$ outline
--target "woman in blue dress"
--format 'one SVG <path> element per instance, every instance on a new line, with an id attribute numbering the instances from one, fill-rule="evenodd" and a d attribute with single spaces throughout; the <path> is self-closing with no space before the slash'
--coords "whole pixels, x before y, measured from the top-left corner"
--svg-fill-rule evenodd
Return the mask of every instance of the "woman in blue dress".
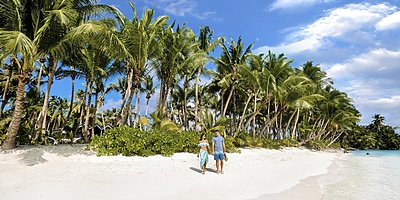
<path id="1" fill-rule="evenodd" d="M 204 175 L 206 170 L 206 166 L 208 162 L 208 156 L 209 144 L 205 134 L 203 133 L 200 138 L 198 146 L 199 148 L 199 152 L 197 156 L 199 157 L 200 161 L 200 167 L 202 170 L 202 174 Z"/>

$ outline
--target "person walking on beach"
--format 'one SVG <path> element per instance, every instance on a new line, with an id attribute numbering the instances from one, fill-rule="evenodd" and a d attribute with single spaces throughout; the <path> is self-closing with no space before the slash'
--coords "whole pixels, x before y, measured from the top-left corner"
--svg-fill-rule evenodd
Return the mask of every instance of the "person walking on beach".
<path id="1" fill-rule="evenodd" d="M 206 166 L 208 162 L 208 156 L 209 144 L 205 134 L 203 133 L 200 138 L 198 146 L 199 148 L 199 152 L 197 156 L 200 160 L 200 167 L 202 170 L 202 174 L 204 175 L 206 170 Z"/>
<path id="2" fill-rule="evenodd" d="M 216 135 L 212 140 L 213 145 L 212 146 L 212 150 L 214 155 L 214 159 L 216 162 L 217 174 L 221 173 L 221 174 L 225 173 L 223 171 L 223 167 L 224 163 L 223 162 L 225 154 L 225 148 L 224 139 L 221 135 L 219 131 L 217 129 L 216 134 Z"/>

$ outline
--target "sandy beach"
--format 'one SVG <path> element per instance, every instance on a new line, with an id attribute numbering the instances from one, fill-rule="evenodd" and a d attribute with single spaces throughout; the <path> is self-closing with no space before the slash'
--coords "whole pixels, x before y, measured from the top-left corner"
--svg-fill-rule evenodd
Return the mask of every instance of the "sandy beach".
<path id="1" fill-rule="evenodd" d="M 65 200 L 69 199 L 80 200 L 94 199 L 98 200 L 119 199 L 257 199 L 321 199 L 321 194 L 317 177 L 327 173 L 329 168 L 342 153 L 318 152 L 295 148 L 287 148 L 280 150 L 252 149 L 241 149 L 241 153 L 228 153 L 229 161 L 225 163 L 224 174 L 215 174 L 215 164 L 211 156 L 205 176 L 200 173 L 198 159 L 195 154 L 183 153 L 178 153 L 170 157 L 157 156 L 145 157 L 127 157 L 121 156 L 97 157 L 94 152 L 84 150 L 85 146 L 76 145 L 72 146 L 67 145 L 52 147 L 23 147 L 12 151 L 0 153 L 0 199 L 10 199 L 19 200 L 32 199 Z"/>

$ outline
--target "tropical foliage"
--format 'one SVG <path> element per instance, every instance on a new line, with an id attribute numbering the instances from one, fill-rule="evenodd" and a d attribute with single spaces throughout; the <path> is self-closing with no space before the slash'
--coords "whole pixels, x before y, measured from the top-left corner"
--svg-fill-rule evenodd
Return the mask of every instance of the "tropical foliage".
<path id="1" fill-rule="evenodd" d="M 393 150 L 400 149 L 400 135 L 396 134 L 395 128 L 384 124 L 384 117 L 379 114 L 375 114 L 372 121 L 368 126 L 358 126 L 354 128 L 355 129 L 348 134 L 343 140 L 345 145 L 359 149 L 374 149 L 389 150 Z"/>
<path id="2" fill-rule="evenodd" d="M 79 141 L 87 143 L 94 139 L 94 146 L 101 148 L 115 148 L 121 144 L 132 146 L 128 150 L 113 149 L 112 152 L 130 155 L 149 155 L 153 153 L 169 154 L 183 149 L 157 150 L 141 153 L 134 145 L 142 145 L 142 141 L 181 137 L 188 134 L 196 135 L 191 131 L 203 131 L 222 130 L 233 146 L 279 146 L 312 144 L 327 147 L 341 143 L 359 147 L 378 148 L 396 148 L 394 137 L 379 133 L 391 131 L 383 126 L 371 130 L 380 136 L 366 135 L 360 140 L 369 145 L 358 144 L 354 132 L 360 116 L 347 94 L 334 88 L 332 82 L 320 66 L 310 61 L 300 66 L 293 66 L 293 61 L 284 55 L 271 52 L 256 55 L 251 52 L 253 44 L 245 45 L 241 39 L 212 38 L 213 32 L 208 26 L 200 28 L 198 36 L 189 26 L 170 23 L 168 16 L 156 16 L 153 9 L 147 9 L 141 14 L 137 12 L 135 5 L 131 3 L 133 18 L 128 19 L 112 6 L 97 4 L 95 0 L 57 0 L 53 1 L 37 0 L 0 1 L 0 133 L 3 149 L 12 149 L 18 144 L 45 144 L 65 141 L 74 142 Z M 71 80 L 70 99 L 51 95 L 52 83 L 62 79 Z M 120 95 L 120 106 L 104 110 L 110 91 Z M 152 98 L 157 98 L 157 106 L 149 107 Z M 84 83 L 84 88 L 74 88 L 77 81 Z M 98 138 L 105 130 L 114 127 L 104 137 Z M 140 108 L 141 102 L 145 102 L 145 108 Z M 203 84 L 204 77 L 210 80 Z M 149 136 L 144 136 L 144 131 L 148 131 Z M 124 132 L 118 135 L 117 130 Z"/>

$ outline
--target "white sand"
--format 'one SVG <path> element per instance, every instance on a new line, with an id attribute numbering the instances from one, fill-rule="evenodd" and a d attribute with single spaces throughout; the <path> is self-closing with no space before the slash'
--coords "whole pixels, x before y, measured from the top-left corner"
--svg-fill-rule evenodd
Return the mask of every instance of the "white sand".
<path id="1" fill-rule="evenodd" d="M 214 172 L 215 164 L 211 155 L 208 170 L 205 175 L 200 174 L 199 163 L 195 154 L 179 153 L 171 157 L 153 156 L 148 158 L 115 156 L 109 157 L 97 157 L 91 152 L 84 152 L 82 146 L 72 147 L 67 146 L 59 147 L 26 148 L 0 153 L 0 199 L 24 200 L 29 199 L 65 200 L 69 199 L 76 200 L 149 199 L 253 199 L 258 198 L 267 199 L 268 195 L 285 191 L 295 186 L 310 177 L 325 174 L 335 158 L 338 157 L 338 153 L 314 152 L 307 150 L 292 148 L 281 150 L 249 149 L 242 149 L 240 153 L 228 154 L 229 159 L 224 168 L 225 174 L 219 175 Z"/>

